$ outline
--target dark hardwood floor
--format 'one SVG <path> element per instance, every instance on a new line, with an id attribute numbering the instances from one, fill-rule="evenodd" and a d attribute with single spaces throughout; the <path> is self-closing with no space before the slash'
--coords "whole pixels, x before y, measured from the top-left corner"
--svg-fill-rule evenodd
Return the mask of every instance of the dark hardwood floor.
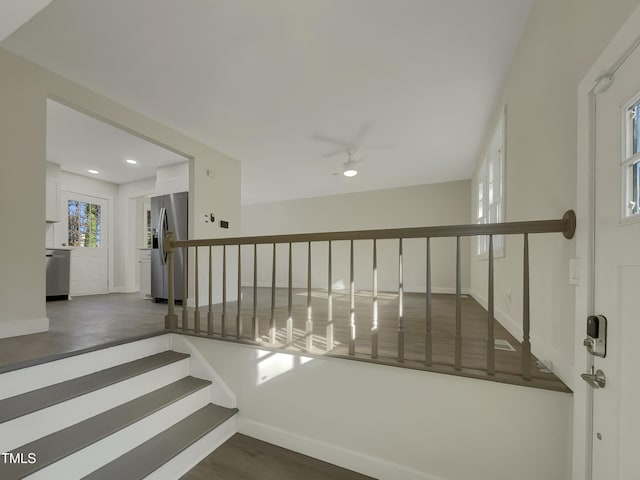
<path id="1" fill-rule="evenodd" d="M 237 480 L 368 480 L 372 478 L 268 443 L 237 433 L 180 479 L 183 480 L 209 480 L 214 479 Z"/>
<path id="2" fill-rule="evenodd" d="M 470 296 L 462 295 L 462 371 L 457 372 L 453 369 L 455 346 L 455 294 L 433 294 L 432 302 L 433 365 L 425 367 L 426 297 L 425 293 L 405 293 L 403 301 L 403 318 L 405 334 L 405 360 L 398 362 L 398 310 L 399 298 L 397 293 L 387 292 L 378 294 L 378 319 L 379 357 L 374 360 L 371 354 L 372 305 L 371 292 L 360 291 L 355 294 L 356 354 L 348 356 L 350 297 L 348 291 L 333 292 L 334 348 L 328 353 L 326 349 L 326 337 L 328 302 L 326 290 L 312 290 L 311 305 L 313 325 L 313 348 L 306 351 L 307 289 L 293 289 L 292 298 L 293 342 L 287 345 L 288 291 L 283 288 L 276 289 L 274 314 L 277 334 L 275 344 L 269 343 L 269 329 L 271 314 L 271 288 L 258 288 L 256 307 L 259 328 L 258 342 L 261 346 L 338 357 L 349 357 L 364 361 L 471 377 L 568 392 L 568 388 L 532 356 L 531 362 L 533 378 L 530 382 L 521 379 L 521 343 L 498 322 L 494 320 L 495 339 L 509 344 L 513 350 L 495 350 L 496 376 L 486 376 L 488 312 Z M 253 288 L 243 288 L 241 307 L 242 338 L 250 342 L 253 314 Z M 228 302 L 226 309 L 225 338 L 237 339 L 237 302 Z M 222 305 L 218 304 L 212 307 L 214 338 L 222 338 Z M 200 335 L 205 335 L 208 306 L 200 307 Z M 189 309 L 188 333 L 194 334 L 194 309 Z M 177 309 L 181 331 L 181 306 Z"/>
<path id="3" fill-rule="evenodd" d="M 507 341 L 514 351 L 495 350 L 496 375 L 491 377 L 483 373 L 486 363 L 487 329 L 487 312 L 472 298 L 465 295 L 462 299 L 462 371 L 456 373 L 453 368 L 455 331 L 455 295 L 433 294 L 433 366 L 425 367 L 425 293 L 404 293 L 405 362 L 397 362 L 398 294 L 388 292 L 379 294 L 379 359 L 371 360 L 372 301 L 370 292 L 357 292 L 355 313 L 356 333 L 356 354 L 352 358 L 397 366 L 472 377 L 562 391 L 570 391 L 561 381 L 538 365 L 536 357 L 532 358 L 533 381 L 519 381 L 521 362 L 520 342 L 509 334 L 498 322 L 494 320 L 495 338 Z M 50 332 L 0 340 L 0 367 L 76 351 L 164 331 L 165 304 L 156 304 L 134 293 L 75 297 L 71 300 L 47 302 L 47 314 L 50 319 Z M 271 313 L 271 288 L 258 288 L 256 310 L 259 323 L 259 344 L 267 348 L 286 349 L 305 352 L 307 309 L 307 289 L 294 289 L 292 297 L 293 343 L 286 346 L 286 325 L 288 314 L 288 291 L 283 288 L 276 289 L 274 314 L 277 328 L 277 344 L 269 344 L 269 328 Z M 313 355 L 348 356 L 348 322 L 350 310 L 348 292 L 335 292 L 333 301 L 334 349 L 326 353 L 327 291 L 313 290 L 311 299 L 313 326 Z M 253 312 L 253 288 L 243 288 L 241 315 L 244 341 L 250 341 Z M 227 302 L 226 335 L 231 340 L 236 338 L 237 302 Z M 221 338 L 221 303 L 213 306 L 215 338 Z M 200 307 L 202 335 L 206 332 L 207 307 Z M 189 309 L 188 334 L 194 334 L 193 309 Z M 179 319 L 181 306 L 177 306 Z"/>
<path id="4" fill-rule="evenodd" d="M 136 293 L 131 294 L 116 294 L 75 297 L 69 300 L 47 302 L 47 315 L 50 320 L 50 330 L 47 332 L 11 338 L 0 339 L 0 367 L 8 365 L 77 351 L 113 342 L 164 331 L 164 317 L 167 305 L 155 304 Z"/>

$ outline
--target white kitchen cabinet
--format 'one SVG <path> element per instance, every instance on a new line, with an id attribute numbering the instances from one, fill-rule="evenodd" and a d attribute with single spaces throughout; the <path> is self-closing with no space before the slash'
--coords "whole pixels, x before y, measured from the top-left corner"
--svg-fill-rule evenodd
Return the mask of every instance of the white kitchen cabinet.
<path id="1" fill-rule="evenodd" d="M 142 248 L 138 250 L 138 259 L 140 271 L 139 270 L 140 286 L 140 293 L 146 297 L 151 297 L 151 250 L 146 248 Z"/>
<path id="2" fill-rule="evenodd" d="M 46 215 L 46 222 L 52 223 L 60 221 L 59 214 L 59 204 L 58 185 L 56 181 L 46 180 L 46 190 L 45 199 L 46 203 L 45 207 Z"/>

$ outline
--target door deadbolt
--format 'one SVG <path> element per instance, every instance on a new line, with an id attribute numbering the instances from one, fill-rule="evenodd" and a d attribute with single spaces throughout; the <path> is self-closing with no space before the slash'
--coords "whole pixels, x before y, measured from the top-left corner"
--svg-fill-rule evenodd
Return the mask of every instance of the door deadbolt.
<path id="1" fill-rule="evenodd" d="M 604 358 L 606 354 L 607 320 L 605 316 L 601 315 L 590 315 L 587 319 L 587 326 L 586 331 L 587 335 L 583 343 L 587 350 L 591 355 Z"/>

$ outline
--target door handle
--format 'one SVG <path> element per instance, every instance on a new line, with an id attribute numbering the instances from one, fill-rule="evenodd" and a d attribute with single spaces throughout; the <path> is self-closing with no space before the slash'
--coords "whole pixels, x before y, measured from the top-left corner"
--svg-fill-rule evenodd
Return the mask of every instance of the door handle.
<path id="1" fill-rule="evenodd" d="M 582 379 L 586 381 L 591 387 L 595 389 L 604 388 L 606 384 L 606 378 L 604 372 L 599 369 L 594 373 L 585 373 L 581 374 Z"/>
<path id="2" fill-rule="evenodd" d="M 164 265 L 166 262 L 164 247 L 164 241 L 166 221 L 166 211 L 163 206 L 160 210 L 158 219 L 159 233 L 158 243 L 160 260 L 161 265 Z"/>

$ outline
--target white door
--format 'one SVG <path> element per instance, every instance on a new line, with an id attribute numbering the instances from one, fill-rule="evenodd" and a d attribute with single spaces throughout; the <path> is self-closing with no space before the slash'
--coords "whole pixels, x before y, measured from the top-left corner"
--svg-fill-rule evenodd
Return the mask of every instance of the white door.
<path id="1" fill-rule="evenodd" d="M 63 230 L 67 245 L 71 248 L 70 285 L 70 295 L 108 294 L 108 217 L 109 203 L 107 199 L 69 192 L 62 192 L 62 205 L 64 209 Z"/>
<path id="2" fill-rule="evenodd" d="M 636 48 L 615 73 L 613 82 L 609 88 L 595 96 L 595 176 L 594 299 L 595 313 L 604 315 L 608 320 L 608 337 L 606 358 L 594 357 L 595 369 L 601 369 L 606 377 L 606 387 L 593 390 L 593 480 L 629 480 L 640 479 L 640 212 L 639 206 L 640 172 L 640 126 L 640 48 Z"/>

